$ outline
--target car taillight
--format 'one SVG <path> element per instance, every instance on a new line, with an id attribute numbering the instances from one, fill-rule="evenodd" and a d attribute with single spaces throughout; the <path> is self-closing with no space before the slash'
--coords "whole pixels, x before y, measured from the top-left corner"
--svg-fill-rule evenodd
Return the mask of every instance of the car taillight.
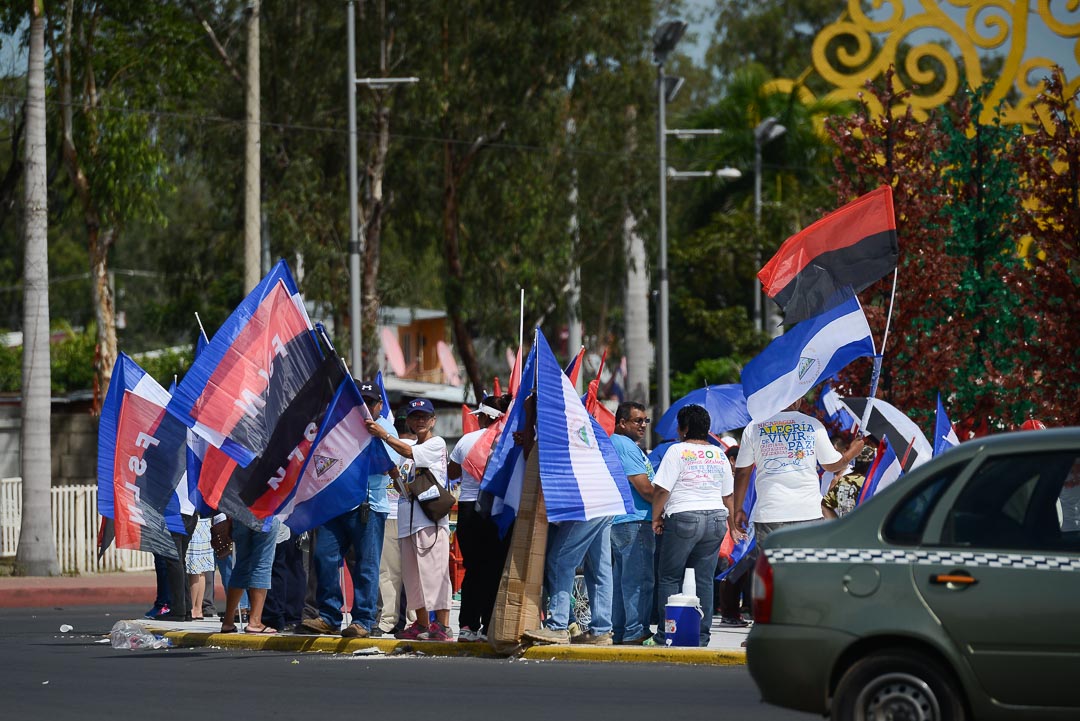
<path id="1" fill-rule="evenodd" d="M 770 623 L 773 599 L 773 571 L 765 552 L 761 552 L 757 560 L 753 574 L 752 593 L 752 611 L 755 624 L 765 624 Z"/>

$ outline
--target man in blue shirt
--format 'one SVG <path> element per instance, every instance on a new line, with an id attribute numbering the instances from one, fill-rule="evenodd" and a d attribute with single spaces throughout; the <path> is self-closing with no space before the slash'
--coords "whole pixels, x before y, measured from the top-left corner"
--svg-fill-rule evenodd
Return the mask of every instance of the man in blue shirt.
<path id="1" fill-rule="evenodd" d="M 347 638 L 364 638 L 381 634 L 377 626 L 380 560 L 382 553 L 385 523 L 389 509 L 387 497 L 388 475 L 369 476 L 367 500 L 359 506 L 328 521 L 316 530 L 312 566 L 317 578 L 316 596 L 319 618 L 305 620 L 301 625 L 304 633 L 337 634 Z M 350 548 L 354 550 L 355 562 L 350 570 L 354 589 L 351 624 L 341 630 L 343 598 L 338 570 Z M 379 425 L 396 439 L 397 433 L 391 421 L 380 416 L 382 405 L 381 389 L 373 381 L 360 381 L 358 388 L 371 414 Z M 399 463 L 399 455 L 384 443 L 391 461 Z"/>
<path id="2" fill-rule="evenodd" d="M 649 620 L 652 609 L 655 582 L 654 571 L 655 537 L 651 527 L 651 511 L 653 467 L 639 444 L 644 439 L 649 421 L 644 405 L 633 401 L 620 404 L 615 415 L 615 430 L 612 440 L 630 484 L 635 512 L 615 517 L 611 530 L 611 542 L 614 591 L 612 609 L 614 643 L 624 645 L 640 645 L 651 636 Z"/>

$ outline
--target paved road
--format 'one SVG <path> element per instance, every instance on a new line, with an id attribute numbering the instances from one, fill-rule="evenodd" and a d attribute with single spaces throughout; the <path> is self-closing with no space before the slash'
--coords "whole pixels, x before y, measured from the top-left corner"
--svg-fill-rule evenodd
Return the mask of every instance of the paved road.
<path id="1" fill-rule="evenodd" d="M 135 617 L 143 608 L 84 607 L 67 609 L 0 609 L 0 715 L 5 721 L 121 719 L 204 721 L 211 719 L 330 719 L 362 714 L 382 719 L 506 721 L 634 720 L 736 718 L 740 721 L 818 719 L 762 705 L 746 669 L 645 664 L 617 664 L 402 657 L 364 657 L 193 649 L 130 652 L 97 643 L 118 619 Z M 75 627 L 70 633 L 60 633 L 61 623 Z"/>

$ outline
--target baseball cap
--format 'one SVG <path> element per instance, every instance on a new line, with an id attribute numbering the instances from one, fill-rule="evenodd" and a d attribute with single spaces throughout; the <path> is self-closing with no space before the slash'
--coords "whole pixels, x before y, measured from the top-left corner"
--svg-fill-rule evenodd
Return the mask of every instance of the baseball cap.
<path id="1" fill-rule="evenodd" d="M 1045 430 L 1047 427 L 1043 422 L 1037 419 L 1030 418 L 1023 422 L 1020 427 L 1021 430 Z"/>
<path id="2" fill-rule="evenodd" d="M 381 391 L 378 385 L 372 380 L 365 380 L 363 381 L 357 381 L 357 386 L 362 397 L 366 400 L 382 401 Z"/>
<path id="3" fill-rule="evenodd" d="M 503 415 L 502 411 L 489 405 L 482 401 L 479 406 L 475 411 L 471 411 L 471 415 L 477 415 L 484 414 L 493 419 L 497 419 Z"/>
<path id="4" fill-rule="evenodd" d="M 737 448 L 739 444 L 733 436 L 729 435 L 724 435 L 719 439 L 724 451 L 726 452 L 734 448 Z"/>
<path id="5" fill-rule="evenodd" d="M 407 415 L 420 412 L 427 413 L 433 415 L 436 413 L 432 403 L 428 399 L 418 398 L 409 402 L 407 408 Z"/>

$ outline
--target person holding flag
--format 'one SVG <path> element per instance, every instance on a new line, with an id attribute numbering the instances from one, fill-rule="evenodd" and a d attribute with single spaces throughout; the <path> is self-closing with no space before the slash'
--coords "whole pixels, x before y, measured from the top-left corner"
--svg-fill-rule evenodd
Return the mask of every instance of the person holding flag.
<path id="1" fill-rule="evenodd" d="M 504 415 L 512 400 L 512 395 L 486 397 L 472 414 L 476 418 L 479 428 L 461 437 L 449 456 L 448 475 L 451 482 L 459 481 L 461 486 L 458 502 L 456 537 L 460 547 L 465 573 L 461 586 L 461 607 L 459 615 L 459 642 L 473 642 L 486 640 L 485 632 L 490 621 L 511 537 L 500 539 L 497 525 L 490 519 L 481 514 L 476 507 L 481 483 L 465 466 L 465 460 L 488 427 Z"/>
<path id="2" fill-rule="evenodd" d="M 782 527 L 818 522 L 823 519 L 821 490 L 817 468 L 819 464 L 827 471 L 837 472 L 845 468 L 866 446 L 861 438 L 854 438 L 843 455 L 834 448 L 823 424 L 815 418 L 799 412 L 802 401 L 801 397 L 782 411 L 765 420 L 752 423 L 745 428 L 736 462 L 734 485 L 734 528 L 748 531 L 747 513 L 742 509 L 752 470 L 756 467 L 756 491 L 758 495 L 752 514 L 755 536 L 760 549 L 769 534 Z"/>
<path id="3" fill-rule="evenodd" d="M 346 638 L 368 638 L 377 625 L 380 559 L 382 554 L 385 521 L 389 510 L 386 498 L 387 474 L 379 474 L 368 477 L 366 497 L 361 504 L 329 520 L 316 530 L 312 565 L 317 581 L 315 593 L 319 616 L 302 621 L 301 626 L 304 631 L 317 634 L 340 634 Z M 392 423 L 381 415 L 383 401 L 380 387 L 373 381 L 357 381 L 357 388 L 375 423 L 389 437 L 396 439 L 397 435 Z M 350 573 L 353 585 L 352 623 L 341 630 L 343 598 L 338 570 L 351 548 L 355 557 Z M 337 460 L 315 455 L 313 462 L 333 463 Z M 392 460 L 397 456 L 386 443 L 388 453 Z"/>
<path id="4" fill-rule="evenodd" d="M 399 639 L 445 641 L 451 640 L 449 622 L 452 591 L 449 570 L 449 520 L 445 515 L 436 524 L 428 518 L 418 500 L 403 494 L 399 501 L 398 512 L 402 573 L 408 605 L 416 614 L 416 621 L 395 636 Z M 400 478 L 402 486 L 406 486 L 417 468 L 429 468 L 439 485 L 448 486 L 446 441 L 433 433 L 436 421 L 434 406 L 430 400 L 421 398 L 410 401 L 406 421 L 417 439 L 412 444 L 394 437 L 382 426 L 373 420 L 366 420 L 368 431 L 406 459 L 413 461 L 407 476 Z M 429 609 L 435 612 L 436 620 L 429 623 Z M 398 478 L 401 472 L 394 468 L 390 475 Z"/>

